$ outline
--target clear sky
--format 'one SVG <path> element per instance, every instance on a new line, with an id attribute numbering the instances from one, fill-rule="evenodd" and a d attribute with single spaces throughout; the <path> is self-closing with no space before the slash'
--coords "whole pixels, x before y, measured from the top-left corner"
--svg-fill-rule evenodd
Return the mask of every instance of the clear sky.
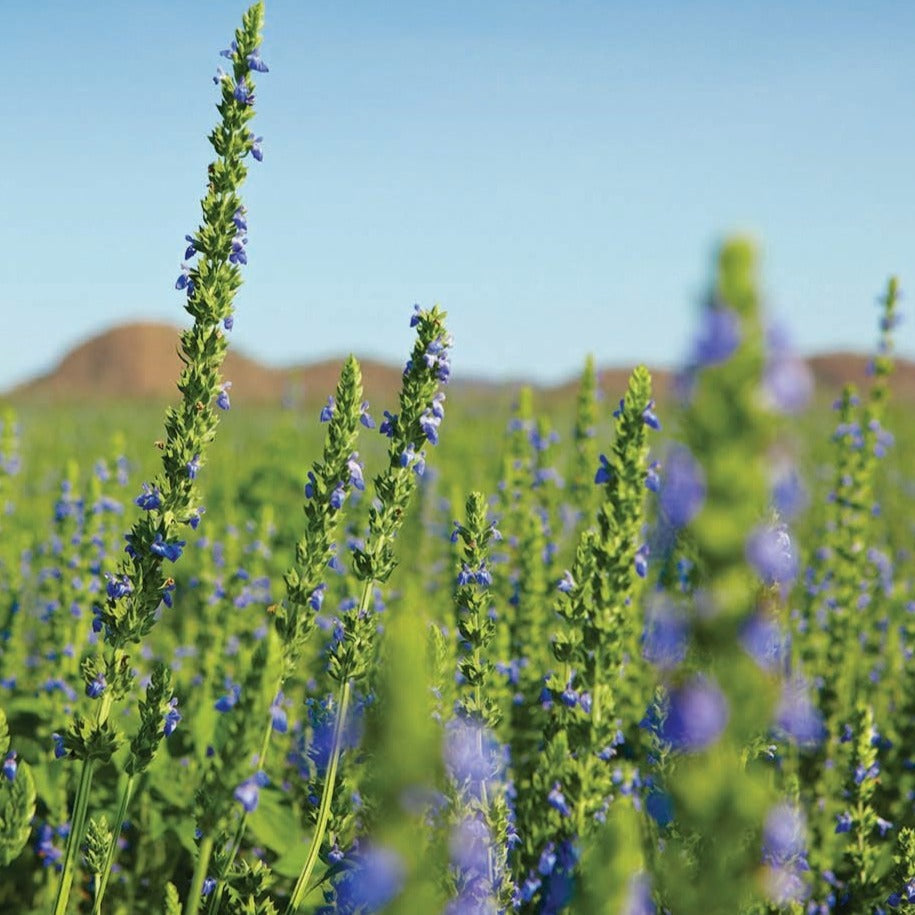
<path id="1" fill-rule="evenodd" d="M 714 244 L 731 229 L 748 230 L 762 241 L 765 291 L 771 313 L 788 322 L 801 349 L 866 348 L 876 336 L 874 300 L 892 271 L 915 291 L 915 3 L 810 2 L 501 0 L 354 2 L 269 0 L 255 130 L 264 136 L 264 161 L 248 177 L 249 265 L 239 302 L 233 343 L 250 354 L 278 365 L 351 351 L 403 361 L 411 342 L 408 320 L 414 302 L 442 304 L 452 316 L 455 373 L 559 379 L 576 371 L 589 350 L 603 363 L 676 364 L 686 351 L 695 305 L 706 283 Z M 210 80 L 244 7 L 232 1 L 4 0 L 4 137 L 0 150 L 1 388 L 49 367 L 69 346 L 116 322 L 141 318 L 182 322 L 182 294 L 174 291 L 186 234 L 197 226 L 217 90 Z M 900 327 L 900 349 L 915 356 L 915 316 Z"/>

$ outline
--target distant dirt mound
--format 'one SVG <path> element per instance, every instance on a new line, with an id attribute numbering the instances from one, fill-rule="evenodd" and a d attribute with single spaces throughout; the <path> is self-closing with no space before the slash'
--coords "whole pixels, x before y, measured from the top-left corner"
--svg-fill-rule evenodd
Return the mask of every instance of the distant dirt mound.
<path id="1" fill-rule="evenodd" d="M 814 374 L 818 388 L 825 393 L 833 392 L 838 395 L 846 383 L 852 383 L 865 390 L 871 383 L 867 371 L 870 357 L 848 352 L 839 352 L 816 355 L 809 358 L 808 362 Z M 915 400 L 915 363 L 897 358 L 895 370 L 890 381 L 893 397 L 905 401 Z"/>
<path id="2" fill-rule="evenodd" d="M 177 398 L 176 381 L 182 368 L 178 353 L 180 329 L 171 325 L 155 323 L 134 323 L 119 326 L 92 338 L 70 351 L 52 371 L 10 391 L 11 397 L 36 401 L 115 400 L 140 399 L 162 401 Z M 229 348 L 222 376 L 232 382 L 231 397 L 239 402 L 258 403 L 279 403 L 285 398 L 312 400 L 322 398 L 335 389 L 343 359 L 321 361 L 312 365 L 285 369 L 268 367 Z M 399 389 L 400 371 L 384 364 L 367 360 L 361 363 L 366 391 L 375 396 L 386 396 Z"/>
<path id="3" fill-rule="evenodd" d="M 160 323 L 134 323 L 119 326 L 92 338 L 70 351 L 52 371 L 7 393 L 17 400 L 53 402 L 132 400 L 172 401 L 177 398 L 176 381 L 182 366 L 178 356 L 179 328 Z M 230 347 L 222 376 L 232 381 L 232 400 L 243 403 L 273 403 L 323 400 L 336 386 L 343 358 L 330 359 L 306 365 L 283 368 L 267 367 Z M 852 353 L 828 353 L 808 359 L 820 394 L 834 397 L 848 380 L 866 388 L 868 357 Z M 392 403 L 401 384 L 401 368 L 368 359 L 360 361 L 367 398 Z M 503 395 L 521 386 L 524 381 L 501 382 L 458 378 L 455 389 L 482 397 Z M 893 395 L 899 401 L 915 402 L 915 363 L 899 359 L 892 381 Z M 623 396 L 630 370 L 616 367 L 600 370 L 600 386 L 608 397 Z M 558 400 L 572 395 L 577 388 L 576 378 L 549 388 L 538 386 L 540 393 Z M 667 370 L 653 371 L 654 391 L 662 400 L 669 390 L 672 376 Z"/>

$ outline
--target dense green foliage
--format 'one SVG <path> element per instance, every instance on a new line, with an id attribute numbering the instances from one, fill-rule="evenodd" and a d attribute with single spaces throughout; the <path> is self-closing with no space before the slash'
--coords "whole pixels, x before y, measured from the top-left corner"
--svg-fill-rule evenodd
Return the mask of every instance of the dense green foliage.
<path id="1" fill-rule="evenodd" d="M 178 280 L 193 325 L 180 336 L 183 369 L 174 405 L 28 406 L 4 414 L 0 449 L 0 911 L 260 915 L 275 913 L 604 913 L 608 915 L 915 912 L 915 606 L 911 542 L 915 428 L 890 403 L 898 285 L 892 279 L 880 304 L 878 346 L 868 390 L 835 392 L 836 406 L 808 401 L 810 378 L 760 307 L 754 245 L 738 237 L 721 245 L 689 364 L 659 404 L 647 369 L 636 367 L 623 390 L 601 392 L 589 359 L 577 393 L 564 398 L 521 389 L 512 403 L 456 387 L 445 401 L 452 344 L 444 311 L 417 307 L 403 334 L 406 362 L 397 403 L 366 403 L 358 361 L 347 358 L 326 403 L 232 411 L 221 370 L 245 253 L 244 158 L 261 154 L 250 130 L 263 8 L 254 5 L 225 53 L 233 72 L 216 77 L 221 99 L 201 223 L 185 256 L 199 258 Z"/>

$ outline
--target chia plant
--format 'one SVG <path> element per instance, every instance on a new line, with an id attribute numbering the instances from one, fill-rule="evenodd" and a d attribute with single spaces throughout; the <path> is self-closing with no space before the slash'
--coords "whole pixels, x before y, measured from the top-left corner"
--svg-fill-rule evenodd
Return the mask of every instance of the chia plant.
<path id="1" fill-rule="evenodd" d="M 250 73 L 266 69 L 258 55 L 264 12 L 260 2 L 245 13 L 232 46 L 224 54 L 232 66 L 232 72 L 218 74 L 220 122 L 209 138 L 218 158 L 209 166 L 207 196 L 202 200 L 203 221 L 194 236 L 188 236 L 187 258 L 198 257 L 194 267 L 184 266 L 176 286 L 186 294 L 186 309 L 195 324 L 181 334 L 181 352 L 185 367 L 177 384 L 182 396 L 181 405 L 166 412 L 161 474 L 144 491 L 139 503 L 144 512 L 127 535 L 126 557 L 108 580 L 105 603 L 96 606 L 96 625 L 106 644 L 103 656 L 83 662 L 87 695 L 97 703 L 91 720 L 77 711 L 60 742 L 65 755 L 81 762 L 81 773 L 73 808 L 72 822 L 54 909 L 55 915 L 66 912 L 87 814 L 95 767 L 109 761 L 124 739 L 111 719 L 112 705 L 128 696 L 133 678 L 130 647 L 143 641 L 155 624 L 158 606 L 171 604 L 172 579 L 164 564 L 177 562 L 187 541 L 181 540 L 181 527 L 196 527 L 201 512 L 195 498 L 195 482 L 205 460 L 206 448 L 215 436 L 219 413 L 229 408 L 228 384 L 219 376 L 227 345 L 223 331 L 232 328 L 234 296 L 241 283 L 240 265 L 246 263 L 247 224 L 243 205 L 238 193 L 247 173 L 244 157 L 261 158 L 259 141 L 247 127 L 253 115 L 254 82 Z"/>

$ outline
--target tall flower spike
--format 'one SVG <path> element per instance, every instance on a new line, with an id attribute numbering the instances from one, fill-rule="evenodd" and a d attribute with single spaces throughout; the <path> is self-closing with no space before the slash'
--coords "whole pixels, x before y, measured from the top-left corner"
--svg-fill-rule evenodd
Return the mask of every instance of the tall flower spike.
<path id="1" fill-rule="evenodd" d="M 260 1 L 245 13 L 232 45 L 224 54 L 232 65 L 232 79 L 220 80 L 219 122 L 209 138 L 217 157 L 208 168 L 207 194 L 202 202 L 203 221 L 192 237 L 197 258 L 194 267 L 184 266 L 176 286 L 186 293 L 185 308 L 195 323 L 181 334 L 180 355 L 185 366 L 177 384 L 183 399 L 166 411 L 161 475 L 152 483 L 161 495 L 161 508 L 147 510 L 129 532 L 127 550 L 116 577 L 126 585 L 96 608 L 98 630 L 106 642 L 103 665 L 108 685 L 98 696 L 95 723 L 88 726 L 80 716 L 67 731 L 69 753 L 81 757 L 83 770 L 73 808 L 75 812 L 53 913 L 61 915 L 66 911 L 85 823 L 87 804 L 96 757 L 103 761 L 117 745 L 117 730 L 108 722 L 113 703 L 126 696 L 132 681 L 130 646 L 141 642 L 156 623 L 156 613 L 170 577 L 163 571 L 163 560 L 177 561 L 184 543 L 177 538 L 179 520 L 188 518 L 195 503 L 195 480 L 188 472 L 188 465 L 202 458 L 215 434 L 219 415 L 213 406 L 229 407 L 220 373 L 227 345 L 219 326 L 232 312 L 233 298 L 242 281 L 239 265 L 232 257 L 236 227 L 231 216 L 243 206 L 238 193 L 247 173 L 242 159 L 248 147 L 249 123 L 253 116 L 254 84 L 246 60 L 260 46 L 264 12 Z M 86 747 L 104 748 L 89 755 Z"/>
<path id="2" fill-rule="evenodd" d="M 642 629 L 634 612 L 642 579 L 647 572 L 647 552 L 642 540 L 650 430 L 657 424 L 645 420 L 652 408 L 650 375 L 643 366 L 632 371 L 626 395 L 615 413 L 616 433 L 610 457 L 603 456 L 600 478 L 602 502 L 597 514 L 596 528 L 585 529 L 579 540 L 575 561 L 560 590 L 555 612 L 565 623 L 552 634 L 552 652 L 560 670 L 547 677 L 542 696 L 546 708 L 545 743 L 527 768 L 515 766 L 519 821 L 527 831 L 518 857 L 522 875 L 536 876 L 544 850 L 551 841 L 568 850 L 587 840 L 603 819 L 608 801 L 616 791 L 608 750 L 618 743 L 616 718 L 631 716 L 634 706 L 645 704 L 638 665 L 629 660 L 639 656 L 637 639 Z M 570 883 L 577 866 L 577 856 L 563 853 L 547 873 L 532 881 L 528 911 L 550 910 L 551 899 Z"/>

